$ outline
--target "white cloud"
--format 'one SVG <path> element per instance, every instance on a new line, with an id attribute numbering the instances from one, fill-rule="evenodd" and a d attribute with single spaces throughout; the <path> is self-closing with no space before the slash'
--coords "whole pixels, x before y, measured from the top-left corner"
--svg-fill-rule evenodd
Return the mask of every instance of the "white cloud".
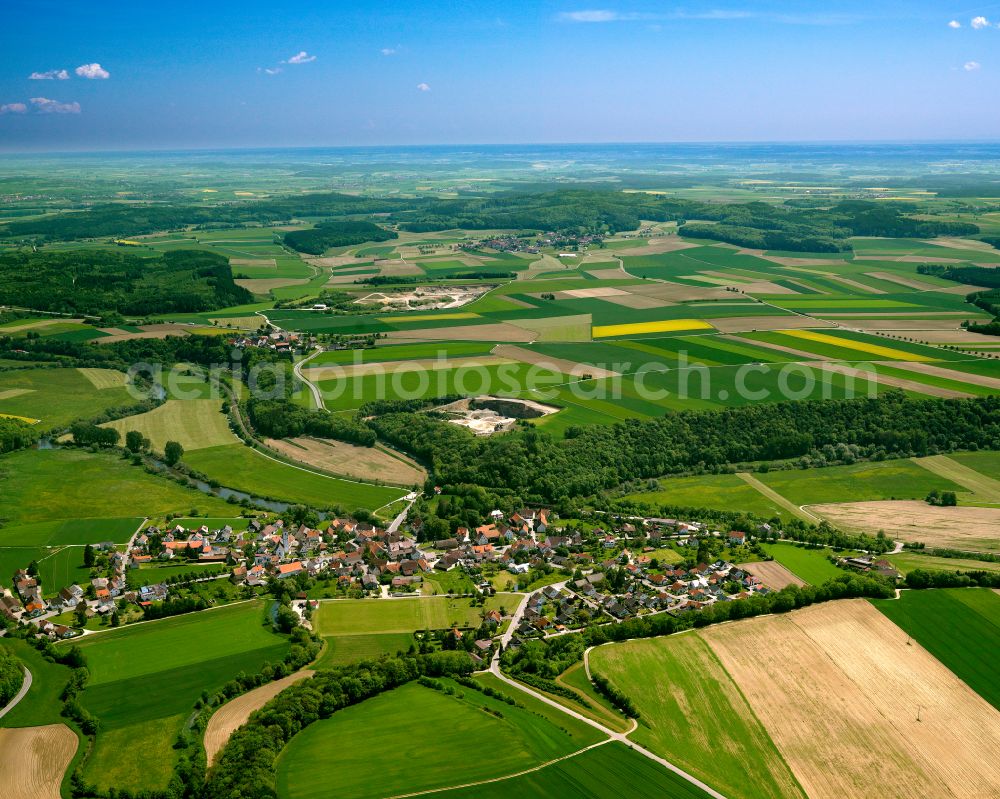
<path id="1" fill-rule="evenodd" d="M 30 99 L 31 104 L 37 112 L 51 114 L 79 114 L 81 110 L 79 102 L 64 103 L 54 100 L 42 97 L 36 97 Z"/>
<path id="2" fill-rule="evenodd" d="M 295 64 L 302 64 L 312 62 L 316 60 L 316 55 L 310 55 L 305 51 L 301 51 L 282 63 Z"/>
<path id="3" fill-rule="evenodd" d="M 79 66 L 75 69 L 75 73 L 79 76 L 89 79 L 107 79 L 111 76 L 108 71 L 102 68 L 100 64 L 95 62 L 95 63 L 86 64 Z"/>
<path id="4" fill-rule="evenodd" d="M 16 102 L 14 103 L 4 104 L 0 105 L 0 114 L 6 114 L 10 113 L 15 114 L 23 114 L 27 112 L 27 107 L 24 103 Z"/>
<path id="5" fill-rule="evenodd" d="M 624 17 L 617 12 L 609 10 L 596 10 L 581 10 L 577 11 L 563 12 L 558 15 L 560 20 L 572 22 L 597 23 L 620 21 Z"/>
<path id="6" fill-rule="evenodd" d="M 956 20 L 952 20 L 948 23 L 948 27 L 954 29 L 958 29 L 962 27 L 960 22 Z"/>
<path id="7" fill-rule="evenodd" d="M 397 50 L 394 48 L 385 47 L 387 48 L 382 48 L 380 52 L 384 56 L 391 56 L 396 54 Z"/>
<path id="8" fill-rule="evenodd" d="M 66 80 L 70 78 L 68 71 L 64 69 L 55 69 L 42 72 L 32 72 L 29 76 L 29 80 Z"/>
<path id="9" fill-rule="evenodd" d="M 977 16 L 972 19 L 970 23 L 971 27 L 976 30 L 982 29 L 990 26 L 988 19 L 984 16 Z"/>
<path id="10" fill-rule="evenodd" d="M 973 72 L 981 70 L 981 64 L 976 61 L 968 61 L 963 65 L 963 69 L 968 72 Z"/>
<path id="11" fill-rule="evenodd" d="M 272 76 L 279 74 L 283 71 L 281 67 L 267 68 L 262 68 L 258 67 L 257 72 Z"/>
<path id="12" fill-rule="evenodd" d="M 426 82 L 422 82 L 417 84 L 416 88 L 422 92 L 426 92 L 430 91 L 431 87 Z"/>

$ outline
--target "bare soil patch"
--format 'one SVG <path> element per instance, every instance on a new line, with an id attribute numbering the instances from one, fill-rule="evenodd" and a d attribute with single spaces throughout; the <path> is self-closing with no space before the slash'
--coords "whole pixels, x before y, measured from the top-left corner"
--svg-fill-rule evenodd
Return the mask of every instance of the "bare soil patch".
<path id="1" fill-rule="evenodd" d="M 211 717 L 205 731 L 204 742 L 208 765 L 212 765 L 215 757 L 225 745 L 232 733 L 246 722 L 253 711 L 258 710 L 283 690 L 296 682 L 310 677 L 315 673 L 311 670 L 302 670 L 294 674 L 252 690 L 221 706 Z"/>
<path id="2" fill-rule="evenodd" d="M 316 258 L 309 258 L 303 259 L 308 263 L 315 266 L 335 268 L 344 266 L 355 265 L 372 265 L 372 258 L 362 258 L 346 255 L 344 256 L 335 256 Z"/>
<path id="3" fill-rule="evenodd" d="M 78 744 L 77 736 L 63 723 L 37 727 L 0 729 L 0 795 L 6 799 L 60 799 L 60 787 L 65 771 L 76 752 Z"/>
<path id="4" fill-rule="evenodd" d="M 375 265 L 379 270 L 380 276 L 403 276 L 424 275 L 424 270 L 416 264 L 404 261 L 400 259 L 387 259 L 375 261 Z"/>
<path id="5" fill-rule="evenodd" d="M 628 287 L 629 293 L 642 296 L 653 297 L 679 302 L 703 300 L 731 300 L 734 296 L 732 292 L 727 292 L 724 288 L 705 286 L 690 286 L 667 281 L 649 281 Z"/>
<path id="6" fill-rule="evenodd" d="M 718 626 L 701 633 L 736 681 L 810 799 L 839 799 L 843 797 L 918 799 L 931 796 L 967 799 L 1000 795 L 1000 714 L 864 599 L 826 603 L 787 614 Z"/>
<path id="7" fill-rule="evenodd" d="M 764 561 L 741 564 L 738 567 L 758 577 L 767 587 L 779 590 L 789 585 L 805 586 L 806 582 L 794 574 L 783 565 L 775 561 Z"/>
<path id="8" fill-rule="evenodd" d="M 602 299 L 607 302 L 634 309 L 644 309 L 666 307 L 678 304 L 667 300 L 654 297 L 649 297 L 630 293 L 626 293 L 621 295 L 604 297 Z"/>
<path id="9" fill-rule="evenodd" d="M 908 371 L 949 379 L 974 385 L 996 389 L 1000 389 L 1000 379 L 987 376 L 955 371 L 928 363 L 914 362 L 906 362 L 900 367 L 897 361 L 890 362 L 880 362 L 880 365 L 898 367 Z"/>
<path id="10" fill-rule="evenodd" d="M 309 278 L 255 278 L 253 279 L 236 279 L 234 282 L 238 285 L 250 291 L 255 294 L 266 294 L 275 288 L 279 288 L 296 285 L 302 285 L 309 282 Z"/>
<path id="11" fill-rule="evenodd" d="M 231 267 L 242 267 L 271 268 L 276 268 L 276 263 L 274 258 L 260 259 L 250 259 L 230 258 L 229 262 Z"/>
<path id="12" fill-rule="evenodd" d="M 327 472 L 351 479 L 365 481 L 377 480 L 395 485 L 410 486 L 423 482 L 427 475 L 420 467 L 401 456 L 397 458 L 381 449 L 362 447 L 332 440 L 304 438 L 283 440 L 267 439 L 267 445 L 290 459 L 319 468 Z"/>
<path id="13" fill-rule="evenodd" d="M 676 236 L 664 236 L 651 239 L 644 245 L 615 250 L 616 255 L 635 256 L 658 254 L 699 247 L 700 245 L 684 241 Z"/>
<path id="14" fill-rule="evenodd" d="M 811 505 L 809 509 L 825 517 L 832 523 L 847 530 L 874 534 L 881 530 L 895 540 L 919 541 L 933 547 L 952 548 L 973 551 L 1000 551 L 1000 509 L 967 506 L 947 507 L 935 507 L 918 500 L 887 500 L 866 502 Z"/>
<path id="15" fill-rule="evenodd" d="M 614 377 L 619 375 L 620 373 L 590 365 L 559 358 L 555 358 L 516 346 L 503 344 L 493 348 L 495 354 L 527 363 L 545 367 L 555 372 L 566 374 L 579 378 L 588 375 L 594 378 Z"/>
<path id="16" fill-rule="evenodd" d="M 615 268 L 588 270 L 586 273 L 599 280 L 616 280 L 629 279 L 634 277 L 625 271 L 622 267 Z"/>
<path id="17" fill-rule="evenodd" d="M 968 398 L 974 396 L 970 393 L 931 385 L 895 376 L 890 376 L 879 372 L 856 368 L 837 363 L 826 363 L 823 368 L 828 371 L 856 379 L 855 388 L 864 390 L 865 384 L 873 380 L 880 385 L 890 386 L 920 393 L 930 396 L 948 398 Z M 884 365 L 897 366 L 897 361 L 881 363 Z"/>
<path id="18" fill-rule="evenodd" d="M 896 256 L 889 254 L 883 254 L 879 255 L 864 255 L 855 257 L 854 261 L 886 261 L 904 263 L 942 263 L 947 264 L 962 263 L 960 259 L 937 257 L 906 255 Z"/>
<path id="19" fill-rule="evenodd" d="M 804 266 L 824 266 L 829 267 L 831 264 L 831 259 L 825 259 L 801 257 L 789 257 L 768 255 L 761 253 L 757 256 L 783 266 L 801 267 Z M 760 251 L 754 251 L 750 252 L 744 251 L 740 252 L 744 254 L 756 254 Z"/>
<path id="20" fill-rule="evenodd" d="M 756 279 L 743 275 L 720 271 L 704 271 L 699 273 L 723 281 L 724 285 L 738 288 L 746 293 L 755 294 L 772 294 L 777 295 L 798 294 L 801 293 L 791 288 L 774 283 L 765 279 Z"/>
<path id="21" fill-rule="evenodd" d="M 596 287 L 590 288 L 566 290 L 557 292 L 557 298 L 601 298 L 625 295 L 628 291 L 613 287 Z"/>
<path id="22" fill-rule="evenodd" d="M 931 332 L 942 335 L 941 331 L 952 331 L 951 335 L 958 333 L 967 333 L 959 326 L 966 317 L 960 316 L 952 316 L 948 318 L 928 319 L 856 319 L 852 318 L 844 323 L 845 325 L 869 330 L 889 330 L 914 331 L 918 333 L 917 338 L 924 332 Z M 967 334 L 973 336 L 977 334 Z"/>
<path id="23" fill-rule="evenodd" d="M 994 343 L 990 337 L 960 329 L 956 330 L 924 330 L 915 331 L 911 337 L 933 344 L 970 344 L 975 346 L 990 345 Z"/>
<path id="24" fill-rule="evenodd" d="M 934 291 L 939 290 L 940 287 L 921 280 L 900 275 L 892 272 L 878 271 L 867 273 L 868 276 L 877 279 L 898 284 L 910 288 L 918 290 Z"/>

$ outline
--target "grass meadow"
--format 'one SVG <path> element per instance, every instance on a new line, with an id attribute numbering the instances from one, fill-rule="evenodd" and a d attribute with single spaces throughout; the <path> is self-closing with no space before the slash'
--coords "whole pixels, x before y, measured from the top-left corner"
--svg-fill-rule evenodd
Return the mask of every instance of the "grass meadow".
<path id="1" fill-rule="evenodd" d="M 43 430 L 60 429 L 81 418 L 91 418 L 109 408 L 135 404 L 119 377 L 125 377 L 121 373 L 102 369 L 90 370 L 90 377 L 81 370 L 70 368 L 42 368 L 0 372 L 0 413 L 36 419 Z"/>
<path id="2" fill-rule="evenodd" d="M 317 633 L 323 636 L 352 635 L 376 633 L 410 633 L 427 629 L 437 630 L 452 627 L 475 627 L 480 624 L 482 612 L 503 607 L 508 613 L 515 611 L 519 597 L 499 593 L 487 599 L 484 607 L 473 606 L 469 599 L 440 596 L 396 599 L 332 600 L 322 602 L 313 620 Z"/>
<path id="3" fill-rule="evenodd" d="M 625 744 L 611 742 L 521 776 L 470 788 L 443 791 L 435 794 L 443 799 L 509 799 L 512 795 L 522 799 L 549 799 L 563 795 L 569 785 L 574 799 L 604 799 L 610 795 L 620 799 L 647 799 L 651 796 L 664 797 L 671 799 L 707 799 L 705 792 L 663 768 L 658 764 L 631 750 Z"/>
<path id="4" fill-rule="evenodd" d="M 772 556 L 774 560 L 783 565 L 803 580 L 814 585 L 818 585 L 842 575 L 846 573 L 827 559 L 832 550 L 826 549 L 810 549 L 790 543 L 761 544 L 765 552 Z"/>
<path id="5" fill-rule="evenodd" d="M 124 543 L 143 516 L 155 517 L 169 514 L 188 515 L 192 509 L 220 516 L 232 515 L 232 506 L 219 499 L 151 474 L 112 454 L 73 449 L 24 450 L 0 456 L 0 518 L 6 522 L 0 530 L 0 545 L 47 545 L 94 542 L 104 540 Z M 34 523 L 39 525 L 35 539 L 27 540 L 13 528 Z"/>
<path id="6" fill-rule="evenodd" d="M 360 508 L 373 510 L 402 496 L 405 492 L 400 489 L 338 479 L 273 460 L 241 444 L 208 447 L 187 453 L 183 459 L 189 466 L 225 486 L 259 496 L 319 507 L 341 506 L 350 511 Z"/>
<path id="7" fill-rule="evenodd" d="M 756 478 L 796 505 L 802 505 L 898 499 L 924 499 L 931 490 L 963 492 L 962 487 L 907 460 L 897 459 L 814 469 L 774 471 L 754 474 Z"/>
<path id="8" fill-rule="evenodd" d="M 175 759 L 172 744 L 202 691 L 215 691 L 241 671 L 254 672 L 267 661 L 278 662 L 288 650 L 287 640 L 273 633 L 265 617 L 265 601 L 252 601 L 112 630 L 75 641 L 82 649 L 92 676 L 80 699 L 84 706 L 101 720 L 101 730 L 83 771 L 87 780 L 105 788 L 126 788 L 133 791 L 165 789 Z M 151 745 L 135 746 L 138 740 L 149 741 Z"/>
<path id="9" fill-rule="evenodd" d="M 453 697 L 411 682 L 316 722 L 292 739 L 277 761 L 278 794 L 289 799 L 308 799 L 329 796 L 330 784 L 337 784 L 337 795 L 343 799 L 363 799 L 441 788 L 512 774 L 571 753 L 599 739 L 599 734 L 587 727 L 572 735 L 531 710 L 511 706 L 449 681 L 441 681 L 458 688 Z M 419 769 L 399 752 L 408 750 L 416 739 L 434 742 L 421 751 Z"/>
<path id="10" fill-rule="evenodd" d="M 628 494 L 625 499 L 657 506 L 694 507 L 713 508 L 753 513 L 763 518 L 779 517 L 788 518 L 788 512 L 766 497 L 735 475 L 720 474 L 673 478 L 667 477 L 659 478 L 659 486 L 656 490 Z"/>

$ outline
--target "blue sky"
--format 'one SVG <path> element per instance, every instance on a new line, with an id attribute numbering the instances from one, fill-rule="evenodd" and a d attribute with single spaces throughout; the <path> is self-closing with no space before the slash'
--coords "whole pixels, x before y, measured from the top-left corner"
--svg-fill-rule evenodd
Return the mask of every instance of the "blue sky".
<path id="1" fill-rule="evenodd" d="M 265 3 L 258 0 L 145 3 L 4 0 L 0 68 L 0 149 L 9 151 L 165 148 L 546 142 L 973 139 L 1000 139 L 1000 3 L 975 6 L 928 0 L 855 0 L 820 2 L 632 2 L 605 0 L 510 0 L 500 3 L 414 1 Z"/>

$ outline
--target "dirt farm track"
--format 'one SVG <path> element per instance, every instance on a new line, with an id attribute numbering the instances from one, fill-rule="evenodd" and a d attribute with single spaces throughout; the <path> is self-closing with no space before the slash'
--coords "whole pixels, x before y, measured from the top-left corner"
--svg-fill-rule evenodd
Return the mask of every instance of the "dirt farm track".
<path id="1" fill-rule="evenodd" d="M 204 742 L 208 765 L 211 766 L 215 757 L 226 744 L 231 734 L 248 720 L 252 712 L 260 708 L 280 692 L 294 683 L 312 676 L 314 672 L 310 670 L 302 670 L 280 680 L 269 683 L 246 693 L 220 707 L 211 717 L 206 728 Z"/>
<path id="2" fill-rule="evenodd" d="M 78 744 L 77 736 L 63 723 L 36 727 L 0 729 L 0 796 L 4 799 L 59 799 L 61 783 L 65 772 L 76 751 Z"/>

